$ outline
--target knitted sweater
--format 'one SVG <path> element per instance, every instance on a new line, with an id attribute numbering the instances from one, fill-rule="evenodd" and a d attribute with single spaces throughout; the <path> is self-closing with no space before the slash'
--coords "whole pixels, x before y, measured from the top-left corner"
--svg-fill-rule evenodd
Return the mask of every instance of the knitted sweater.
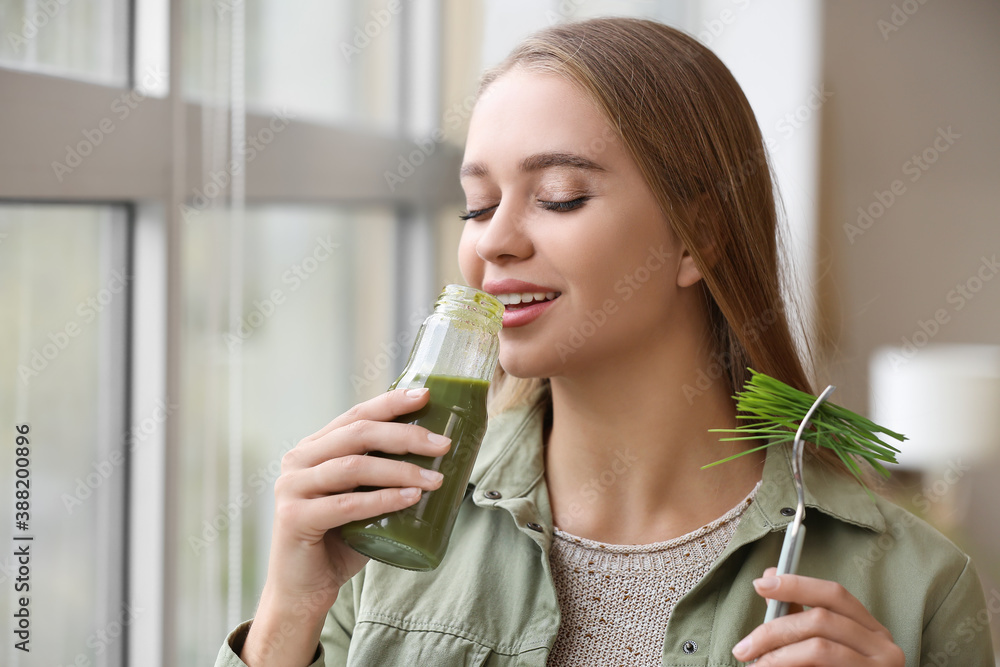
<path id="1" fill-rule="evenodd" d="M 726 548 L 743 514 L 759 487 L 759 483 L 748 496 L 720 518 L 690 533 L 668 541 L 644 545 L 612 545 L 574 536 L 556 527 L 549 557 L 562 616 L 558 635 L 548 660 L 548 667 L 579 667 L 583 665 L 597 665 L 637 667 L 658 667 L 661 663 L 661 654 L 667 622 L 675 603 L 700 580 Z"/>

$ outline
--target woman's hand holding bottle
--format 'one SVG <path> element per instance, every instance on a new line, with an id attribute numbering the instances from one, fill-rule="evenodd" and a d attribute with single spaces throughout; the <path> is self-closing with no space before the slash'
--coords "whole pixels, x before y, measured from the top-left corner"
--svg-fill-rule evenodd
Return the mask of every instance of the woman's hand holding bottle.
<path id="1" fill-rule="evenodd" d="M 363 568 L 368 559 L 343 543 L 338 528 L 349 522 L 403 509 L 418 502 L 422 490 L 434 490 L 442 484 L 441 474 L 406 462 L 363 455 L 374 450 L 398 455 L 408 453 L 436 457 L 448 451 L 451 440 L 415 425 L 395 423 L 391 420 L 427 405 L 428 389 L 394 390 L 356 405 L 316 433 L 304 439 L 283 457 L 281 473 L 275 484 L 275 516 L 267 578 L 256 614 L 240 656 L 249 667 L 279 666 L 304 667 L 312 661 L 327 611 L 333 604 L 341 587 Z M 367 486 L 380 488 L 361 492 L 354 489 Z"/>

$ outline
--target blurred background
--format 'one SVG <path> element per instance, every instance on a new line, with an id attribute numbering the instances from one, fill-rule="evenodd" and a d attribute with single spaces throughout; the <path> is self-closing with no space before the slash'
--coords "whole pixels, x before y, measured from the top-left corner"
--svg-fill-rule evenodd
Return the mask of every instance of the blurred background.
<path id="1" fill-rule="evenodd" d="M 16 531 L 13 502 L 0 523 L 0 541 L 31 533 L 31 653 L 0 645 L 2 665 L 209 665 L 230 628 L 252 615 L 264 580 L 272 518 L 272 488 L 283 452 L 352 405 L 382 391 L 403 365 L 417 327 L 444 283 L 461 281 L 455 256 L 464 199 L 456 176 L 478 76 L 526 34 L 554 23 L 611 14 L 653 18 L 688 31 L 719 54 L 745 88 L 768 143 L 790 228 L 789 263 L 799 319 L 817 350 L 816 382 L 838 384 L 835 401 L 859 412 L 909 415 L 916 409 L 899 387 L 948 388 L 918 411 L 930 421 L 912 427 L 939 433 L 884 491 L 932 522 L 975 558 L 990 606 L 972 627 L 1000 638 L 1000 432 L 1000 354 L 1000 131 L 1000 4 L 992 0 L 633 0 L 255 0 L 0 0 L 0 422 L 4 434 L 0 496 L 14 498 L 14 424 L 30 426 L 30 526 Z M 0 636 L 12 637 L 17 563 L 6 546 L 0 554 Z M 972 397 L 943 408 L 956 395 Z"/>

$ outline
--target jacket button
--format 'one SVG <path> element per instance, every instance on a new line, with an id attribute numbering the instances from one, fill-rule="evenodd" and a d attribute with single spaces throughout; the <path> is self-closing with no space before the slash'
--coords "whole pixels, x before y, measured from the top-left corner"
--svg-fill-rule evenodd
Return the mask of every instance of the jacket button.
<path id="1" fill-rule="evenodd" d="M 793 508 L 789 507 L 785 507 L 780 510 L 781 515 L 787 517 L 794 516 L 797 511 Z"/>
<path id="2" fill-rule="evenodd" d="M 537 532 L 543 532 L 543 528 L 540 524 L 533 522 L 526 523 L 526 527 Z"/>
<path id="3" fill-rule="evenodd" d="M 492 500 L 500 499 L 503 495 L 498 491 L 490 490 L 485 492 L 485 497 Z"/>
<path id="4" fill-rule="evenodd" d="M 682 648 L 683 652 L 687 654 L 692 654 L 698 651 L 698 646 L 696 642 L 690 640 L 683 642 Z"/>

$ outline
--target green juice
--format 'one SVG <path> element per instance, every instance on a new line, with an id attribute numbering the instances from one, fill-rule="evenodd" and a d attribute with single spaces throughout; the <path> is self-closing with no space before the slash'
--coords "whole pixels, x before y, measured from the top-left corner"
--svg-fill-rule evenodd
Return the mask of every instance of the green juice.
<path id="1" fill-rule="evenodd" d="M 436 568 L 444 556 L 455 519 L 464 496 L 475 460 L 487 426 L 486 401 L 489 382 L 477 379 L 431 375 L 422 382 L 406 383 L 407 388 L 426 387 L 430 390 L 429 403 L 421 410 L 396 418 L 396 422 L 416 424 L 452 439 L 451 447 L 444 456 L 394 455 L 373 451 L 369 455 L 411 462 L 422 467 L 440 471 L 445 477 L 437 490 L 424 492 L 416 504 L 399 511 L 344 525 L 340 530 L 344 541 L 357 551 L 376 560 L 407 569 L 424 571 Z M 363 486 L 359 491 L 371 490 Z"/>

